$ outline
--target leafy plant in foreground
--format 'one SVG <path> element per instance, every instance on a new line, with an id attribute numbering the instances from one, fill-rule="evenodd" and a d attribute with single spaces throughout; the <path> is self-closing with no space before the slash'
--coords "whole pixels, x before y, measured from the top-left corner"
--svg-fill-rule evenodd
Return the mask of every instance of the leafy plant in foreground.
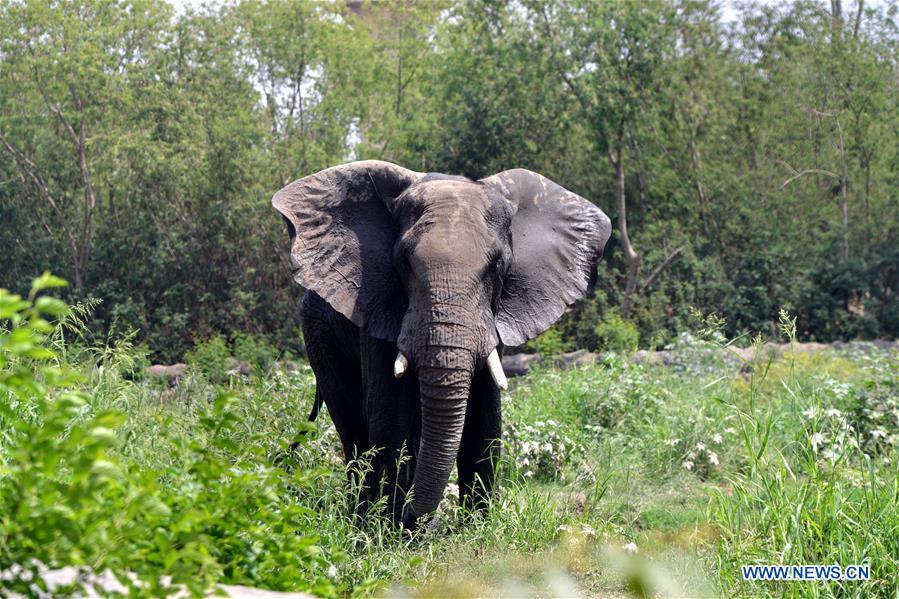
<path id="1" fill-rule="evenodd" d="M 40 572 L 47 567 L 79 566 L 85 573 L 111 570 L 122 583 L 140 589 L 142 594 L 167 595 L 182 588 L 199 597 L 217 583 L 233 582 L 282 590 L 309 590 L 331 597 L 335 589 L 325 574 L 328 563 L 313 531 L 312 513 L 299 502 L 300 493 L 309 486 L 309 472 L 291 472 L 269 465 L 263 442 L 241 446 L 234 441 L 237 430 L 247 428 L 232 396 L 224 393 L 202 411 L 199 431 L 163 471 L 154 471 L 141 463 L 118 454 L 119 437 L 116 430 L 127 418 L 121 411 L 95 411 L 94 398 L 82 390 L 87 381 L 47 346 L 56 329 L 45 317 L 65 317 L 70 308 L 57 299 L 37 296 L 42 290 L 66 284 L 47 274 L 34 281 L 28 299 L 0 290 L 0 372 L 0 546 L 0 588 L 29 595 L 46 588 Z"/>

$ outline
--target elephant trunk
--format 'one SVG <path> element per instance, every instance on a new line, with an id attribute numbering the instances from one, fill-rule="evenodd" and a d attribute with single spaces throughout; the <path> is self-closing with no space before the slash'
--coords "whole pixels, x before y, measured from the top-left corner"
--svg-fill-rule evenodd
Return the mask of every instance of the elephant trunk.
<path id="1" fill-rule="evenodd" d="M 472 330 L 463 325 L 447 322 L 432 323 L 426 328 L 428 339 L 416 350 L 416 362 L 420 387 L 422 415 L 421 428 L 421 437 L 414 478 L 414 494 L 412 504 L 412 514 L 415 518 L 434 511 L 440 503 L 451 471 L 459 450 L 476 356 Z"/>

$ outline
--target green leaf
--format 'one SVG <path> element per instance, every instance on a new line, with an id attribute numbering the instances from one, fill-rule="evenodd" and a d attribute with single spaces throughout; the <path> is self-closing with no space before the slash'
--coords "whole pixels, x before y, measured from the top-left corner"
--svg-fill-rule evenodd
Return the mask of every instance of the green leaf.
<path id="1" fill-rule="evenodd" d="M 103 480 L 124 480 L 124 475 L 118 466 L 114 463 L 107 460 L 99 459 L 93 463 L 90 470 L 92 474 Z"/>
<path id="2" fill-rule="evenodd" d="M 31 288 L 32 294 L 35 294 L 40 291 L 50 288 L 67 286 L 68 283 L 64 279 L 51 275 L 49 271 L 45 271 L 41 276 L 33 280 Z"/>
<path id="3" fill-rule="evenodd" d="M 90 430 L 90 438 L 98 442 L 108 445 L 113 445 L 117 444 L 118 440 L 116 433 L 112 429 L 102 426 L 97 426 Z"/>
<path id="4" fill-rule="evenodd" d="M 56 316 L 65 316 L 70 310 L 69 306 L 64 302 L 56 298 L 41 296 L 35 302 L 35 307 L 39 312 Z"/>

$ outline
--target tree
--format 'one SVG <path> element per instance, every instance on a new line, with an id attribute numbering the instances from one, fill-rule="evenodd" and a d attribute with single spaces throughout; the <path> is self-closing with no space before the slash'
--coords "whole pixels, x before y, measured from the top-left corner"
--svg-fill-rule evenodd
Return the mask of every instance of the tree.
<path id="1" fill-rule="evenodd" d="M 141 0 L 126 3 L 98 0 L 84 3 L 4 3 L 0 11 L 0 51 L 4 59 L 0 68 L 0 84 L 4 90 L 0 103 L 0 147 L 16 166 L 20 188 L 31 190 L 40 204 L 34 207 L 47 234 L 64 238 L 69 265 L 77 290 L 84 287 L 99 212 L 105 208 L 103 197 L 108 188 L 108 169 L 115 167 L 104 162 L 116 142 L 122 105 L 127 103 L 127 80 L 142 71 L 144 56 L 157 40 L 166 11 L 161 5 Z"/>

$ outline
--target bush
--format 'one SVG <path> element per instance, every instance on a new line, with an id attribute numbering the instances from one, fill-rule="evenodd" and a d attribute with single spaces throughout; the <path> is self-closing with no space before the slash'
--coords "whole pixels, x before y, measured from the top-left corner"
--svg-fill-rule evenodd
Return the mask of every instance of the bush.
<path id="1" fill-rule="evenodd" d="M 0 582 L 0 593 L 37 594 L 40 567 L 88 566 L 94 573 L 110 569 L 122 583 L 139 588 L 140 594 L 171 594 L 159 585 L 162 575 L 198 596 L 220 581 L 333 595 L 336 591 L 326 575 L 327 561 L 316 540 L 310 511 L 299 502 L 300 494 L 311 486 L 310 472 L 289 472 L 269 465 L 262 438 L 240 445 L 235 441 L 250 428 L 232 395 L 220 394 L 211 405 L 200 408 L 199 429 L 161 471 L 153 470 L 142 460 L 118 453 L 119 429 L 127 417 L 119 411 L 97 409 L 100 402 L 80 388 L 87 382 L 49 347 L 60 339 L 47 317 L 64 317 L 70 310 L 62 301 L 37 295 L 46 288 L 64 285 L 64 281 L 46 274 L 34 282 L 28 300 L 0 288 L 0 341 L 0 571 L 6 571 Z M 129 571 L 139 576 L 139 583 L 128 579 Z"/>
<path id="2" fill-rule="evenodd" d="M 597 349 L 621 352 L 628 352 L 637 350 L 639 340 L 639 332 L 637 328 L 632 322 L 625 320 L 615 311 L 607 311 L 594 329 L 594 333 L 597 340 Z"/>
<path id="3" fill-rule="evenodd" d="M 552 327 L 537 337 L 528 341 L 524 347 L 525 351 L 547 356 L 552 356 L 571 351 L 572 347 L 571 342 L 564 339 L 561 331 L 556 327 Z"/>
<path id="4" fill-rule="evenodd" d="M 259 369 L 268 369 L 278 359 L 280 352 L 265 339 L 244 333 L 237 333 L 232 336 L 233 349 L 233 354 L 236 359 L 251 365 Z"/>

